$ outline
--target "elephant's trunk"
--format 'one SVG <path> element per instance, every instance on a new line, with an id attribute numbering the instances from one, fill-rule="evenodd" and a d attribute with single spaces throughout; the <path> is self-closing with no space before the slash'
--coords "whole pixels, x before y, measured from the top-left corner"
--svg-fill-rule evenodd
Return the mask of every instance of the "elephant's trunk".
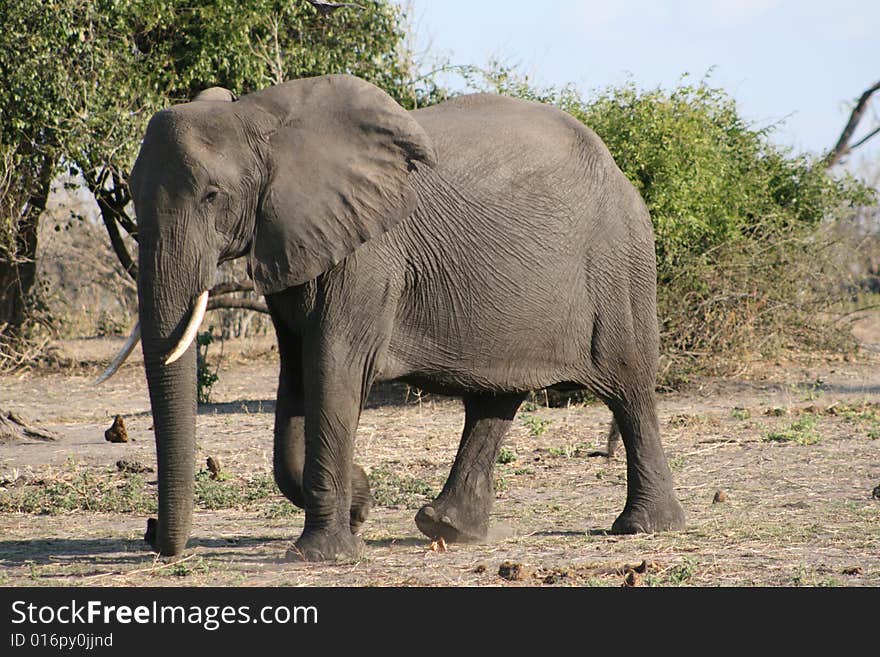
<path id="1" fill-rule="evenodd" d="M 183 553 L 190 531 L 193 507 L 196 398 L 196 347 L 191 345 L 179 359 L 170 365 L 163 364 L 167 353 L 167 341 L 160 341 L 160 346 L 149 344 L 145 336 L 143 344 L 146 370 L 151 402 L 157 453 L 158 475 L 158 525 L 154 546 L 162 555 L 175 556 Z"/>
<path id="2" fill-rule="evenodd" d="M 158 521 L 153 545 L 162 555 L 175 556 L 183 553 L 190 531 L 192 518 L 194 487 L 195 424 L 197 407 L 196 386 L 196 346 L 191 342 L 176 360 L 167 364 L 168 357 L 190 328 L 198 287 L 198 265 L 191 272 L 169 271 L 167 267 L 156 266 L 159 258 L 141 242 L 142 267 L 139 279 L 139 309 L 145 367 L 151 402 L 158 466 Z"/>

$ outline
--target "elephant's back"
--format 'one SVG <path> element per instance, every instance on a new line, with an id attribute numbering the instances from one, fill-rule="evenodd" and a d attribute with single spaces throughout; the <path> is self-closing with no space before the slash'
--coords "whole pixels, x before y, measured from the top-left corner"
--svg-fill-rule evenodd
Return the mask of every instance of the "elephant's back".
<path id="1" fill-rule="evenodd" d="M 494 182 L 498 184 L 530 182 L 533 187 L 549 174 L 553 176 L 553 184 L 557 189 L 570 181 L 580 186 L 591 183 L 602 184 L 609 171 L 617 169 L 609 152 L 599 137 L 590 129 L 565 112 L 545 104 L 493 94 L 481 93 L 458 97 L 432 107 L 412 111 L 411 115 L 423 128 L 431 139 L 436 150 L 440 172 L 462 183 Z M 572 166 L 579 162 L 583 166 Z"/>

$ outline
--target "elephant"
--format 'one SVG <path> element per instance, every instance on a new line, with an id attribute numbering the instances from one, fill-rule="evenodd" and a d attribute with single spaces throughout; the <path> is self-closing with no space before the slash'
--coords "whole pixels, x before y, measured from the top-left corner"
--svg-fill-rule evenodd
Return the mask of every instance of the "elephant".
<path id="1" fill-rule="evenodd" d="M 590 390 L 609 407 L 626 449 L 627 502 L 610 530 L 619 534 L 683 529 L 685 522 L 660 439 L 655 396 L 658 350 L 654 237 L 648 208 L 597 135 L 566 112 L 544 104 L 492 94 L 466 95 L 408 112 L 375 85 L 351 75 L 327 75 L 289 81 L 238 97 L 218 87 L 152 115 L 129 179 L 139 232 L 139 327 L 157 446 L 159 506 L 152 547 L 167 557 L 183 553 L 192 520 L 196 401 L 195 337 L 219 263 L 244 256 L 256 290 L 265 297 L 277 338 L 280 365 L 274 428 L 274 477 L 280 492 L 305 511 L 304 527 L 289 555 L 307 561 L 357 557 L 366 545 L 358 533 L 372 505 L 369 483 L 363 468 L 353 462 L 354 437 L 365 400 L 375 382 L 402 381 L 427 391 L 461 397 L 465 418 L 457 454 L 441 494 L 418 511 L 415 524 L 429 538 L 465 542 L 485 540 L 494 497 L 493 468 L 505 434 L 529 391 L 545 388 Z"/>

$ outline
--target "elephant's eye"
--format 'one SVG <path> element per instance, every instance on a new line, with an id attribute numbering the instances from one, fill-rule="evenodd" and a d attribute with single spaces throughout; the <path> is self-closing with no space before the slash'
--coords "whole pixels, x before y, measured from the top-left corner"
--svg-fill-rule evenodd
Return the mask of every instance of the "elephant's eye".
<path id="1" fill-rule="evenodd" d="M 203 200 L 207 203 L 213 203 L 216 199 L 218 195 L 218 190 L 209 190 L 205 195 Z"/>

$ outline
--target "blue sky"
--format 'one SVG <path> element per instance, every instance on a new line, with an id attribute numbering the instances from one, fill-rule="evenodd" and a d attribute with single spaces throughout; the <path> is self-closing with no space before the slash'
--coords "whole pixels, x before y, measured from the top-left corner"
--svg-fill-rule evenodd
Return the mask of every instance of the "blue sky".
<path id="1" fill-rule="evenodd" d="M 673 86 L 684 72 L 700 77 L 713 67 L 711 81 L 734 95 L 746 117 L 760 127 L 785 119 L 774 140 L 797 149 L 823 153 L 834 144 L 848 117 L 852 102 L 869 86 L 880 78 L 880 1 L 856 0 L 815 1 L 779 0 L 451 0 L 395 0 L 409 9 L 416 36 L 416 49 L 447 57 L 452 63 L 484 65 L 493 56 L 509 64 L 519 64 L 536 82 L 550 84 L 574 83 L 584 91 L 624 81 L 629 75 L 640 87 Z M 880 159 L 880 135 L 852 162 L 857 166 L 862 158 Z M 880 97 L 859 132 L 880 124 Z"/>

